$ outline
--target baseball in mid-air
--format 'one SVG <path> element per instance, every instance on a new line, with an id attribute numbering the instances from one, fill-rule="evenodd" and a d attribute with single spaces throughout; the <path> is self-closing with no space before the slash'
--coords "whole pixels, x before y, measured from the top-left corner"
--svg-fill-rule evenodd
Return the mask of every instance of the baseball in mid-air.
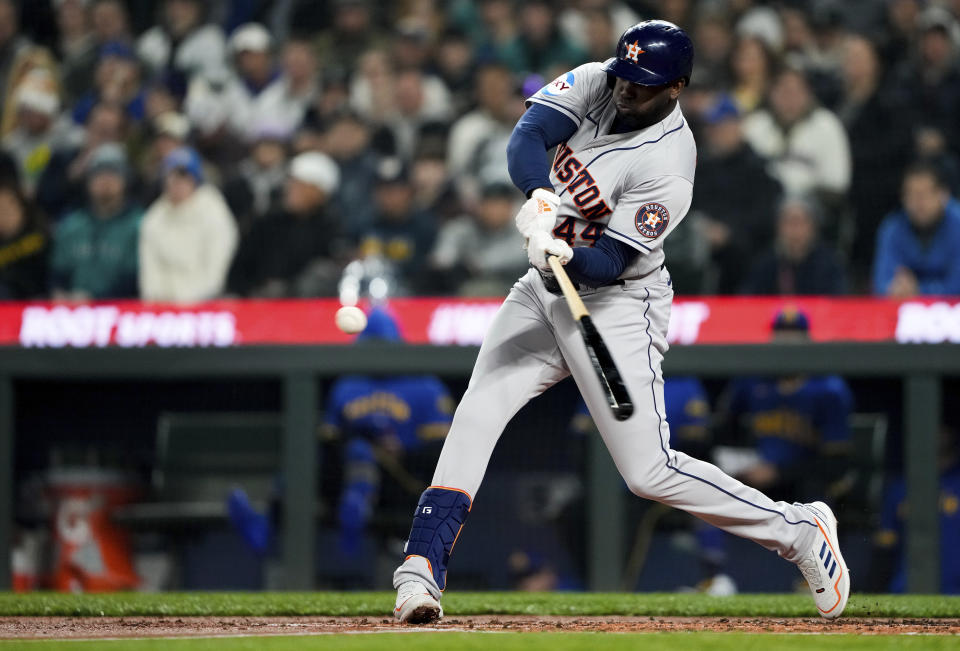
<path id="1" fill-rule="evenodd" d="M 366 327 L 367 321 L 366 315 L 360 308 L 353 306 L 343 306 L 335 313 L 335 323 L 340 330 L 347 334 L 356 334 L 362 331 Z"/>

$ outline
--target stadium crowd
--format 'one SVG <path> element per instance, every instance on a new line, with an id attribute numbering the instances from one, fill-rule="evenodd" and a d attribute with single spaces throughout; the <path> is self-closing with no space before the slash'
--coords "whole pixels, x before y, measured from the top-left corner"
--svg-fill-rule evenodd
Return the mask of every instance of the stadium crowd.
<path id="1" fill-rule="evenodd" d="M 960 3 L 956 0 L 571 0 L 564 2 L 497 0 L 137 0 L 0 0 L 0 299 L 90 300 L 108 297 L 191 302 L 221 296 L 336 296 L 344 269 L 352 260 L 375 260 L 388 274 L 394 293 L 502 295 L 528 265 L 512 218 L 522 198 L 507 175 L 506 142 L 528 95 L 582 62 L 608 59 L 623 28 L 645 18 L 664 18 L 685 27 L 696 44 L 695 69 L 682 106 L 697 135 L 700 153 L 692 212 L 667 245 L 671 270 L 681 293 L 960 295 L 960 120 Z"/>

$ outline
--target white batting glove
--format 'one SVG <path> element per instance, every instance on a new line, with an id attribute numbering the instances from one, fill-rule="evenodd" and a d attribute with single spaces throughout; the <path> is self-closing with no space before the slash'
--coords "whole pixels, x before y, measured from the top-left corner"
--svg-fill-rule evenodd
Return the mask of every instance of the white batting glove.
<path id="1" fill-rule="evenodd" d="M 532 192 L 531 197 L 522 206 L 515 219 L 517 228 L 522 235 L 529 239 L 534 232 L 549 233 L 554 228 L 561 199 L 554 193 L 544 189 L 538 188 Z"/>
<path id="2" fill-rule="evenodd" d="M 556 255 L 562 264 L 569 262 L 573 256 L 573 249 L 563 240 L 553 238 L 551 234 L 540 231 L 533 233 L 528 240 L 527 252 L 530 263 L 539 269 L 545 271 L 551 270 L 546 260 L 547 255 Z"/>

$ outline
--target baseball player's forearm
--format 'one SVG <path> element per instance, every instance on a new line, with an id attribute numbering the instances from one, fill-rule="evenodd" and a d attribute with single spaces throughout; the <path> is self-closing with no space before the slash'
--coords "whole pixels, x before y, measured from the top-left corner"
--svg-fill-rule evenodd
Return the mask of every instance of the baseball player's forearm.
<path id="1" fill-rule="evenodd" d="M 535 103 L 525 113 L 518 122 L 513 131 L 507 147 L 508 169 L 512 181 L 527 197 L 536 188 L 553 188 L 549 178 L 550 167 L 545 155 L 546 151 L 571 137 L 577 130 L 576 124 L 560 112 L 551 108 Z"/>
<path id="2" fill-rule="evenodd" d="M 602 285 L 612 281 L 621 275 L 629 263 L 637 256 L 639 251 L 628 245 L 605 235 L 600 237 L 594 247 L 575 247 L 573 258 L 566 265 L 567 272 L 574 280 L 594 287 Z"/>

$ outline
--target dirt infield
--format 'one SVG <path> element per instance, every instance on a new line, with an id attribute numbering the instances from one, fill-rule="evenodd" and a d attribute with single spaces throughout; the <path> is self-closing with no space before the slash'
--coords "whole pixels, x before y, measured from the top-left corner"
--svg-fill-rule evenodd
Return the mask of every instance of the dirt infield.
<path id="1" fill-rule="evenodd" d="M 835 622 L 821 619 L 706 617 L 608 617 L 514 616 L 451 616 L 436 625 L 418 628 L 399 625 L 389 618 L 327 617 L 128 617 L 124 618 L 22 617 L 0 617 L 0 639 L 134 638 L 159 637 L 288 635 L 415 631 L 626 632 L 702 631 L 763 633 L 880 634 L 921 634 L 960 635 L 960 619 L 895 619 L 845 618 Z"/>

